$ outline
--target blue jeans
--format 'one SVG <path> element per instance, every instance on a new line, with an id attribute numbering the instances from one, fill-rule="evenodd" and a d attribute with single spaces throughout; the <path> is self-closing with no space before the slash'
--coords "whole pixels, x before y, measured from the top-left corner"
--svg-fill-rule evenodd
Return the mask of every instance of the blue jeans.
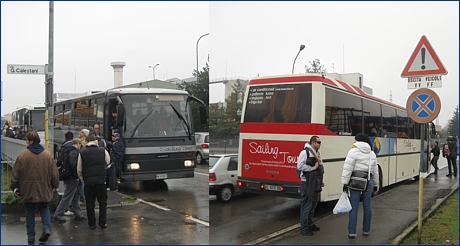
<path id="1" fill-rule="evenodd" d="M 24 202 L 25 209 L 26 223 L 26 227 L 28 238 L 35 238 L 36 231 L 35 230 L 35 212 L 37 208 L 40 212 L 43 230 L 43 232 L 48 231 L 52 232 L 51 231 L 51 223 L 50 210 L 48 204 L 49 203 L 32 203 L 26 202 L 25 204 Z"/>
<path id="2" fill-rule="evenodd" d="M 307 230 L 309 227 L 313 225 L 314 211 L 320 199 L 320 194 L 318 191 L 316 201 L 313 202 L 311 199 L 308 199 L 307 192 L 307 183 L 303 181 L 301 183 L 301 198 L 300 219 L 300 230 L 303 231 Z"/>
<path id="3" fill-rule="evenodd" d="M 361 195 L 362 192 L 363 210 L 364 210 L 363 227 L 362 229 L 364 233 L 370 233 L 370 228 L 372 216 L 371 199 L 373 191 L 374 185 L 372 178 L 371 177 L 368 187 L 367 191 L 363 191 L 363 192 L 350 189 L 350 202 L 352 206 L 352 209 L 349 214 L 348 233 L 351 234 L 356 234 L 357 221 L 358 215 L 358 211 Z"/>
<path id="4" fill-rule="evenodd" d="M 436 174 L 439 169 L 437 164 L 439 157 L 440 156 L 433 156 L 432 163 L 432 164 L 435 169 Z"/>

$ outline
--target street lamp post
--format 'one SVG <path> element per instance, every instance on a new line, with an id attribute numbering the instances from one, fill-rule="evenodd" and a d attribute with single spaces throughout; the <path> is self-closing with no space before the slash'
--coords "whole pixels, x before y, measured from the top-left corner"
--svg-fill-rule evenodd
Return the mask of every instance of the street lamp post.
<path id="1" fill-rule="evenodd" d="M 294 74 L 294 65 L 297 58 L 299 54 L 305 47 L 305 46 L 306 45 L 302 44 L 301 43 L 300 48 L 294 60 L 292 70 L 292 74 Z"/>
<path id="2" fill-rule="evenodd" d="M 196 48 L 196 63 L 197 67 L 196 72 L 196 82 L 198 82 L 198 44 L 201 38 L 210 34 L 208 33 L 206 34 L 205 34 L 201 36 L 200 37 L 197 41 Z"/>
<path id="3" fill-rule="evenodd" d="M 150 66 L 148 67 L 153 69 L 153 80 L 155 80 L 155 68 L 160 64 L 156 64 L 156 65 L 152 67 L 153 66 Z"/>

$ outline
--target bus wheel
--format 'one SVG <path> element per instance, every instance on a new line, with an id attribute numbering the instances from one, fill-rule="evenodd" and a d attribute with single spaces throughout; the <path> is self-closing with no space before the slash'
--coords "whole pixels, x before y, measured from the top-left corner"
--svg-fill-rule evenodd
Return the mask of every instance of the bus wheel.
<path id="1" fill-rule="evenodd" d="M 218 201 L 222 203 L 226 203 L 230 201 L 233 195 L 233 188 L 229 185 L 225 185 L 221 187 L 217 196 Z"/>
<path id="2" fill-rule="evenodd" d="M 202 164 L 203 163 L 203 159 L 201 153 L 199 152 L 197 152 L 196 156 L 196 160 L 197 164 Z"/>

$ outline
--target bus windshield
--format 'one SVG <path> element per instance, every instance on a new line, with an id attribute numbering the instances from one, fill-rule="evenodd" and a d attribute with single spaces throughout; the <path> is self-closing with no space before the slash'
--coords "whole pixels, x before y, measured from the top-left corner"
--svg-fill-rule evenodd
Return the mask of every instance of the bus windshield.
<path id="1" fill-rule="evenodd" d="M 125 108 L 126 116 L 125 123 L 123 129 L 124 133 L 123 136 L 130 138 L 147 138 L 155 136 L 165 137 L 174 136 L 190 136 L 194 134 L 191 119 L 191 114 L 189 105 L 186 106 L 187 95 L 179 94 L 138 94 L 134 95 L 120 95 Z"/>
<path id="2" fill-rule="evenodd" d="M 311 123 L 311 104 L 312 88 L 311 84 L 278 84 L 276 85 L 254 86 L 249 89 L 244 118 L 244 122 L 253 122 L 257 123 L 261 122 L 270 123 Z"/>
<path id="3" fill-rule="evenodd" d="M 30 113 L 30 123 L 34 130 L 35 131 L 45 131 L 45 110 L 31 110 Z"/>

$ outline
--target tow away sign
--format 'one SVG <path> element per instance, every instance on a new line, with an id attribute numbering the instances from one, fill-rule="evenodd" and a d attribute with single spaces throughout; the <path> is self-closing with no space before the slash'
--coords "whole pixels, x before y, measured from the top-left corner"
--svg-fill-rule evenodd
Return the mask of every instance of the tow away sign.
<path id="1" fill-rule="evenodd" d="M 428 88 L 441 88 L 442 86 L 442 79 L 440 75 L 432 75 L 434 76 L 416 77 L 409 77 L 408 80 L 407 89 L 411 89 Z"/>

